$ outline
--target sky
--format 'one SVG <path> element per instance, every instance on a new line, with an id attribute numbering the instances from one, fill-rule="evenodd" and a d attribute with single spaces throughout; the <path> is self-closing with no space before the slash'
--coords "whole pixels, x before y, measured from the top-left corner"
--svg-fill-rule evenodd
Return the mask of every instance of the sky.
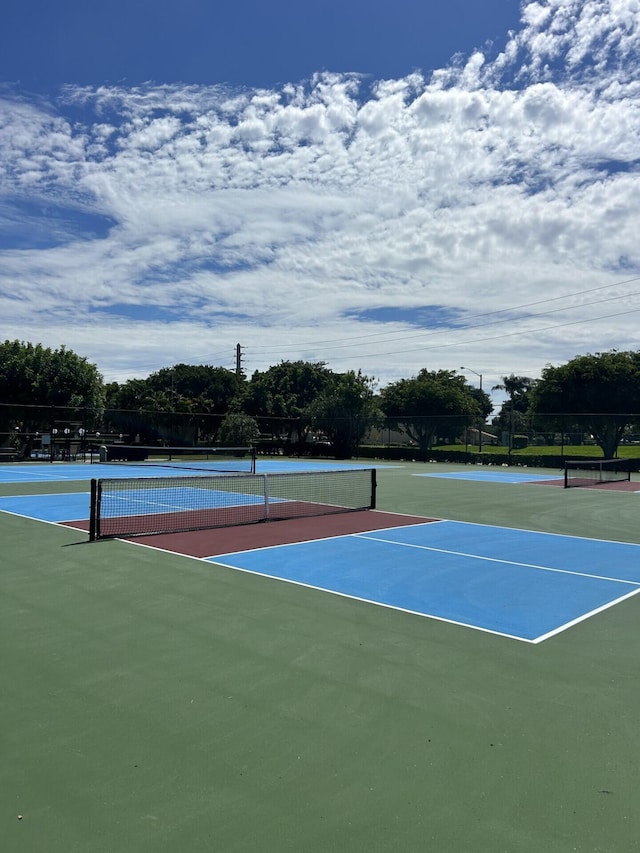
<path id="1" fill-rule="evenodd" d="M 103 5 L 72 0 L 7 4 L 0 32 L 0 338 L 68 348 L 97 366 L 106 382 L 140 378 L 180 362 L 235 368 L 238 343 L 246 376 L 286 360 L 324 361 L 333 371 L 359 370 L 382 386 L 425 369 L 459 371 L 489 392 L 510 373 L 537 378 L 548 364 L 559 365 L 580 354 L 639 348 L 640 294 L 640 0 L 450 0 L 445 4 L 424 0 L 327 0 L 320 5 L 281 0 L 224 5 L 205 0 L 115 0 Z"/>

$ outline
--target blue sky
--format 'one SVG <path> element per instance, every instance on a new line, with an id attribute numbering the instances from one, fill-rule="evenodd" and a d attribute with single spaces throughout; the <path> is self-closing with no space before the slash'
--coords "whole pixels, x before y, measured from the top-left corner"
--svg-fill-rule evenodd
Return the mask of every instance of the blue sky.
<path id="1" fill-rule="evenodd" d="M 269 2 L 218 3 L 211 0 L 113 0 L 104 4 L 67 0 L 32 0 L 29 4 L 9 3 L 3 14 L 3 30 L 0 34 L 0 75 L 3 80 L 19 80 L 26 86 L 47 87 L 61 83 L 138 85 L 147 81 L 270 87 L 303 80 L 320 71 L 355 72 L 371 75 L 373 79 L 402 77 L 418 68 L 429 70 L 446 64 L 455 53 L 467 53 L 489 41 L 504 45 L 508 30 L 517 26 L 519 19 L 519 0 L 486 0 L 480 4 L 462 0 L 449 0 L 446 4 L 413 0 L 326 0 L 321 4 L 307 4 L 294 0 L 273 0 Z"/>
<path id="2" fill-rule="evenodd" d="M 107 381 L 138 377 L 181 361 L 233 367 L 236 342 L 241 343 L 247 373 L 287 359 L 323 360 L 335 370 L 358 369 L 384 383 L 428 369 L 458 369 L 462 363 L 483 375 L 486 390 L 510 372 L 537 377 L 546 364 L 605 349 L 636 349 L 640 301 L 640 28 L 640 0 L 451 0 L 447 3 L 328 1 L 318 7 L 291 1 L 220 5 L 199 0 L 94 3 L 37 1 L 7 6 L 0 31 L 0 337 L 69 347 L 97 365 Z"/>

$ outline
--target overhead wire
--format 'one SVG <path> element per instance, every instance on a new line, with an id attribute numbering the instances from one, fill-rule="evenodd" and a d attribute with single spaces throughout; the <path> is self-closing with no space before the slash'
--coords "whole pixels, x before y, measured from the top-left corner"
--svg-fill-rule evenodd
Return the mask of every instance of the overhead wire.
<path id="1" fill-rule="evenodd" d="M 521 329 L 506 333 L 489 337 L 470 339 L 445 343 L 428 345 L 421 347 L 421 352 L 438 349 L 465 346 L 469 344 L 502 339 L 510 337 L 534 334 L 538 334 L 542 332 L 564 327 L 578 325 L 595 320 L 609 319 L 626 315 L 640 311 L 640 305 L 638 308 L 601 316 L 596 318 L 590 318 L 549 325 L 541 328 L 531 329 L 524 331 Z M 375 356 L 401 354 L 407 352 L 415 352 L 415 345 L 407 349 L 404 349 L 384 352 L 376 351 Z M 373 353 L 368 356 L 375 355 Z"/>
<path id="2" fill-rule="evenodd" d="M 455 347 L 518 336 L 536 334 L 560 328 L 613 318 L 637 312 L 640 308 L 629 308 L 621 312 L 559 323 L 532 329 L 519 329 L 501 334 L 443 342 L 434 341 L 434 336 L 482 329 L 502 323 L 508 320 L 512 323 L 518 320 L 522 323 L 532 319 L 622 299 L 640 296 L 640 291 L 625 293 L 530 314 L 514 319 L 514 315 L 529 308 L 579 297 L 640 281 L 640 275 L 627 279 L 554 297 L 550 297 L 492 311 L 470 315 L 465 322 L 442 329 L 423 329 L 415 333 L 397 332 L 374 332 L 361 335 L 350 335 L 348 339 L 342 337 L 264 347 L 249 345 L 242 346 L 244 355 L 264 356 L 271 352 L 280 356 L 287 350 L 312 351 L 322 349 L 322 355 L 310 360 L 319 361 L 350 359 L 356 356 L 347 353 L 337 354 L 332 351 L 351 349 L 369 344 L 381 347 L 392 344 L 396 341 L 413 341 L 411 346 L 398 349 L 377 349 L 373 352 L 358 352 L 358 358 L 403 354 L 416 351 L 416 340 L 429 338 L 420 348 L 421 352 Z M 217 352 L 209 353 L 195 360 L 190 359 L 189 364 L 213 364 L 217 359 L 230 369 L 234 369 L 232 354 L 225 348 Z M 152 368 L 152 372 L 166 368 L 166 363 L 156 368 Z M 476 322 L 492 317 L 497 318 L 486 322 Z"/>
<path id="3" fill-rule="evenodd" d="M 640 280 L 640 276 L 559 296 L 533 301 L 516 306 L 478 314 L 473 314 L 467 319 L 472 321 L 497 315 L 510 314 L 535 306 L 585 295 L 606 289 L 623 286 Z M 403 339 L 419 337 L 429 334 L 451 332 L 450 327 L 445 330 L 423 330 L 412 335 L 396 332 L 375 332 L 362 335 L 349 335 L 349 341 L 354 341 L 391 336 L 391 340 L 399 337 Z M 332 338 L 334 339 L 318 340 L 311 343 L 284 344 L 277 347 L 278 351 L 289 348 L 294 348 L 298 349 L 302 346 L 314 346 L 332 344 L 343 345 L 344 338 Z M 638 291 L 631 294 L 625 294 L 575 306 L 568 306 L 564 309 L 555 309 L 556 312 L 560 310 L 569 310 L 586 305 L 637 295 Z M 252 352 L 258 353 L 272 350 L 272 347 L 252 347 Z M 471 328 L 477 327 L 472 323 L 466 323 L 465 328 Z M 478 326 L 492 325 L 496 320 L 489 323 L 478 324 Z M 530 316 L 541 316 L 547 313 L 555 313 L 552 311 Z M 353 344 L 344 344 L 347 347 Z"/>
<path id="4" fill-rule="evenodd" d="M 492 326 L 504 322 L 504 316 L 497 319 L 482 323 L 469 322 L 444 329 L 427 329 L 413 334 L 399 333 L 372 333 L 360 336 L 350 336 L 349 342 L 343 343 L 344 338 L 331 339 L 324 341 L 302 342 L 274 347 L 250 347 L 248 351 L 253 355 L 275 352 L 280 353 L 284 350 L 292 348 L 298 351 L 302 349 L 314 349 L 323 345 L 325 358 L 328 350 L 347 349 L 362 345 L 356 342 L 375 338 L 380 345 L 391 344 L 396 340 L 411 341 L 427 337 L 432 341 L 434 335 L 438 335 Z M 498 315 L 507 315 L 514 322 L 513 315 L 528 308 L 573 298 L 639 281 L 640 276 L 613 283 L 546 299 L 538 300 L 513 307 L 472 315 L 468 320 L 475 320 Z M 532 334 L 540 331 L 620 316 L 634 312 L 640 309 L 629 309 L 624 312 L 557 324 L 538 330 L 510 332 L 504 335 L 496 335 L 468 341 L 439 344 L 430 342 L 424 349 L 455 346 L 470 343 L 503 338 L 520 334 Z M 626 299 L 640 295 L 640 290 L 629 293 L 619 294 L 601 299 L 530 314 L 517 319 L 523 321 L 613 301 L 620 299 Z M 415 343 L 411 348 L 385 351 L 378 350 L 370 355 L 392 355 L 415 350 Z M 367 358 L 367 354 L 360 355 Z"/>

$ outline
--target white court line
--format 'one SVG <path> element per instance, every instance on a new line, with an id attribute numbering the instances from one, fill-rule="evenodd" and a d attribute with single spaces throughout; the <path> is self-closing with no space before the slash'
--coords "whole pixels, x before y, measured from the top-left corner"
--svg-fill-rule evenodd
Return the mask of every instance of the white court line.
<path id="1" fill-rule="evenodd" d="M 358 537 L 393 545 L 446 554 L 507 565 L 530 568 L 544 571 L 579 576 L 625 584 L 636 587 L 640 587 L 640 582 L 598 575 L 591 573 L 534 564 L 513 561 L 452 550 L 410 543 L 405 543 L 393 540 L 362 534 L 353 534 Z"/>
<path id="2" fill-rule="evenodd" d="M 207 562 L 211 565 L 218 566 L 228 569 L 313 590 L 372 605 L 448 624 L 527 643 L 532 644 L 537 643 L 537 638 L 532 639 L 499 631 L 481 626 L 440 616 L 436 614 L 410 609 L 384 602 L 377 599 L 371 599 L 344 592 L 333 588 L 316 585 L 306 582 L 280 576 L 219 561 L 212 562 L 211 558 L 196 558 Z"/>
<path id="3" fill-rule="evenodd" d="M 584 621 L 636 595 L 640 592 L 640 587 L 612 601 L 604 604 L 573 619 L 542 635 L 540 635 L 532 641 L 535 644 L 540 643 L 571 628 Z"/>

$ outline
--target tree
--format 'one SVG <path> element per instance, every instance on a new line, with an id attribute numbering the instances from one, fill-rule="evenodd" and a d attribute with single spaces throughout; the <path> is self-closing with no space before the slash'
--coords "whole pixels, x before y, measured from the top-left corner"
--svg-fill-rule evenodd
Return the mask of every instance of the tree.
<path id="1" fill-rule="evenodd" d="M 498 416 L 493 419 L 493 423 L 501 432 L 509 434 L 511 442 L 514 433 L 522 432 L 527 429 L 528 415 L 530 404 L 530 393 L 535 381 L 527 376 L 519 376 L 513 374 L 501 378 L 503 382 L 493 386 L 492 390 L 505 390 L 510 397 L 502 405 Z"/>
<path id="2" fill-rule="evenodd" d="M 245 390 L 242 405 L 244 411 L 265 421 L 272 419 L 270 429 L 280 434 L 286 432 L 289 439 L 293 437 L 294 430 L 301 443 L 305 439 L 308 426 L 303 417 L 312 403 L 323 391 L 332 380 L 333 374 L 323 362 L 312 363 L 299 360 L 295 362 L 284 361 L 263 372 L 255 371 Z"/>
<path id="3" fill-rule="evenodd" d="M 402 379 L 386 387 L 381 394 L 382 409 L 394 427 L 407 434 L 417 444 L 424 457 L 437 438 L 455 438 L 466 428 L 480 421 L 484 411 L 491 412 L 491 404 L 487 394 L 481 392 L 486 401 L 484 410 L 479 400 L 479 393 L 468 385 L 465 378 L 447 370 L 433 371 L 422 369 L 417 376 L 411 379 Z"/>
<path id="4" fill-rule="evenodd" d="M 32 344 L 6 340 L 0 347 L 0 398 L 7 403 L 28 405 L 36 403 L 45 406 L 100 408 L 104 402 L 104 390 L 102 378 L 94 365 L 63 346 L 55 350 Z"/>
<path id="5" fill-rule="evenodd" d="M 349 371 L 343 374 L 334 374 L 317 397 L 308 406 L 305 413 L 308 420 L 314 428 L 326 434 L 337 458 L 351 458 L 367 431 L 380 416 L 374 395 L 373 380 L 359 372 Z"/>
<path id="6" fill-rule="evenodd" d="M 558 367 L 548 366 L 544 369 L 541 379 L 535 383 L 531 391 L 531 411 L 550 425 L 563 431 L 576 426 L 591 434 L 606 458 L 612 458 L 616 455 L 619 442 L 626 428 L 637 420 L 640 412 L 640 352 L 621 352 L 613 351 L 579 356 Z"/>
<path id="7" fill-rule="evenodd" d="M 220 414 L 228 412 L 234 399 L 241 393 L 244 379 L 229 369 L 204 365 L 189 365 L 181 363 L 168 368 L 164 368 L 149 376 L 147 382 L 154 391 L 163 392 L 177 403 L 179 399 L 189 399 L 192 410 L 198 410 L 198 401 Z"/>
<path id="8" fill-rule="evenodd" d="M 25 438 L 38 431 L 49 431 L 59 419 L 70 424 L 75 420 L 89 427 L 88 421 L 100 414 L 104 403 L 104 389 L 102 377 L 94 365 L 63 346 L 54 350 L 29 343 L 7 340 L 0 344 L 0 398 L 5 405 L 0 408 L 1 431 L 15 430 Z"/>
<path id="9" fill-rule="evenodd" d="M 153 373 L 145 379 L 132 379 L 120 386 L 116 383 L 109 385 L 107 392 L 111 423 L 119 429 L 132 435 L 138 434 L 150 441 L 162 435 L 172 441 L 195 443 L 202 440 L 214 442 L 221 421 L 241 396 L 244 380 L 227 368 L 204 365 L 189 365 L 181 363 Z"/>
<path id="10" fill-rule="evenodd" d="M 228 447 L 245 447 L 253 445 L 259 436 L 259 429 L 256 420 L 248 415 L 237 412 L 228 414 L 222 422 L 219 432 L 219 439 L 222 445 Z"/>

